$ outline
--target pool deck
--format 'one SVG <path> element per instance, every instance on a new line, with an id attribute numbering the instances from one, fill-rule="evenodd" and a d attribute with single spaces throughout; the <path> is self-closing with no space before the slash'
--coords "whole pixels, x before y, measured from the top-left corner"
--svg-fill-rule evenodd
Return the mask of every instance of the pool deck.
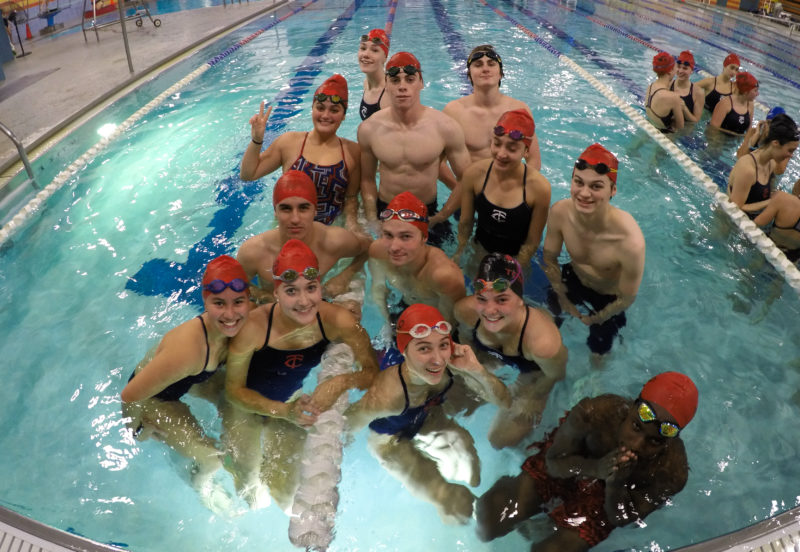
<path id="1" fill-rule="evenodd" d="M 78 31 L 23 41 L 24 50 L 31 53 L 2 65 L 7 79 L 0 81 L 0 122 L 9 128 L 22 143 L 32 159 L 61 137 L 62 132 L 100 110 L 144 78 L 152 76 L 168 63 L 226 31 L 236 27 L 284 2 L 284 0 L 251 0 L 210 7 L 156 15 L 162 22 L 157 29 L 146 17 L 139 28 L 132 19 L 125 22 L 134 72 L 129 71 L 123 39 L 121 25 L 117 23 L 98 30 L 99 42 L 92 31 L 88 31 L 85 40 L 78 21 L 72 21 Z M 0 190 L 22 167 L 13 142 L 0 133 Z M 18 52 L 20 48 L 14 32 L 14 42 Z M 24 25 L 19 28 L 24 37 Z"/>

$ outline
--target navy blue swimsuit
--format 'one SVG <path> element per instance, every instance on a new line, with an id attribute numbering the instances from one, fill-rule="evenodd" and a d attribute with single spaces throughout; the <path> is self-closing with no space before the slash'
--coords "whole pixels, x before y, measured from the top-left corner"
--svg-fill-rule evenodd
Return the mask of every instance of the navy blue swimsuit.
<path id="1" fill-rule="evenodd" d="M 477 334 L 477 330 L 480 324 L 480 317 L 473 328 L 473 339 L 476 344 L 477 348 L 487 352 L 491 355 L 508 365 L 515 367 L 522 373 L 528 373 L 542 370 L 535 361 L 526 359 L 523 354 L 522 349 L 523 340 L 529 318 L 530 308 L 526 306 L 526 313 L 525 318 L 520 335 L 517 347 L 517 355 L 506 355 L 501 351 L 483 344 L 480 340 Z"/>
<path id="2" fill-rule="evenodd" d="M 305 378 L 315 366 L 320 363 L 321 357 L 330 341 L 326 337 L 319 313 L 317 313 L 317 319 L 322 336 L 321 340 L 307 348 L 295 350 L 284 350 L 272 348 L 268 345 L 270 336 L 275 305 L 273 304 L 269 312 L 268 323 L 265 341 L 261 349 L 255 351 L 251 359 L 247 377 L 246 387 L 255 390 L 271 400 L 286 402 L 297 390 L 301 389 Z"/>
<path id="3" fill-rule="evenodd" d="M 411 439 L 419 432 L 423 425 L 431 408 L 444 402 L 445 395 L 453 385 L 453 375 L 447 367 L 446 372 L 449 377 L 449 382 L 443 390 L 435 395 L 428 398 L 422 405 L 415 407 L 410 407 L 408 392 L 401 370 L 402 364 L 398 364 L 397 367 L 405 398 L 405 407 L 400 414 L 376 419 L 369 424 L 370 429 L 380 434 L 395 435 L 402 439 Z"/>

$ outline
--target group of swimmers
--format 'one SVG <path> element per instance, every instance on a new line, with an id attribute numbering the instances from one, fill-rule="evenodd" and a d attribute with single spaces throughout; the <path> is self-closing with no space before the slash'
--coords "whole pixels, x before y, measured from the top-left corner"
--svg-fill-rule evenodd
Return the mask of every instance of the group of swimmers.
<path id="1" fill-rule="evenodd" d="M 609 352 L 639 289 L 644 269 L 645 240 L 633 216 L 609 204 L 617 191 L 618 159 L 601 144 L 590 144 L 574 163 L 569 197 L 550 206 L 550 184 L 539 171 L 541 164 L 534 120 L 526 104 L 500 93 L 503 60 L 490 44 L 474 48 L 465 63 L 474 93 L 449 103 L 442 112 L 421 104 L 422 68 L 414 54 L 399 51 L 388 59 L 389 39 L 383 30 L 375 29 L 361 37 L 358 60 L 365 77 L 357 143 L 336 136 L 348 106 L 348 83 L 338 74 L 326 80 L 313 94 L 310 132 L 286 132 L 262 149 L 270 111 L 263 105 L 250 121 L 251 140 L 241 163 L 241 178 L 254 180 L 282 167 L 272 194 L 277 227 L 245 240 L 234 258 L 223 255 L 209 262 L 201 281 L 204 313 L 169 331 L 137 367 L 122 392 L 123 409 L 137 438 L 156 437 L 193 462 L 192 482 L 210 508 L 226 510 L 232 502 L 216 476 L 222 467 L 231 473 L 238 494 L 253 508 L 275 501 L 284 510 L 290 509 L 298 483 L 299 455 L 309 427 L 350 388 L 364 392 L 345 412 L 349 432 L 369 426 L 368 449 L 412 494 L 434 505 L 445 522 L 467 523 L 474 515 L 482 540 L 500 537 L 559 498 L 559 505 L 546 511 L 558 526 L 549 538 L 533 545 L 533 550 L 586 550 L 607 537 L 613 528 L 641 520 L 685 486 L 689 467 L 680 434 L 696 412 L 699 394 L 689 376 L 667 371 L 647 381 L 635 399 L 610 394 L 582 400 L 569 411 L 514 476 L 503 477 L 477 500 L 469 488 L 481 482 L 475 437 L 455 422 L 454 415 L 492 403 L 498 410 L 485 438 L 495 449 L 520 446 L 538 424 L 553 386 L 565 377 L 568 355 L 558 328 L 566 315 L 574 316 L 589 328 L 588 344 L 596 362 Z M 360 322 L 360 305 L 339 299 L 367 263 L 373 296 L 394 349 L 378 351 Z M 307 378 L 331 342 L 347 343 L 355 355 L 354 371 L 327 379 L 304 395 Z M 550 285 L 547 310 L 526 304 L 522 286 L 546 225 L 543 268 Z M 223 428 L 220 444 L 208 437 L 181 398 L 188 392 L 218 404 Z M 456 253 L 452 259 L 439 247 L 447 237 L 450 216 L 460 207 Z M 437 179 L 453 190 L 439 210 Z M 359 197 L 369 228 L 378 235 L 374 240 L 359 224 Z M 464 469 L 445 470 L 431 456 L 443 457 Z M 508 383 L 496 375 L 506 365 L 517 375 Z M 571 262 L 558 264 L 564 248 Z M 436 441 L 437 454 L 425 448 Z"/>
<path id="2" fill-rule="evenodd" d="M 653 70 L 658 78 L 648 87 L 645 108 L 649 121 L 664 133 L 671 133 L 683 129 L 686 122 L 694 123 L 700 120 L 704 108 L 711 113 L 707 126 L 724 134 L 744 137 L 737 154 L 737 161 L 729 175 L 728 192 L 731 201 L 744 211 L 757 225 L 766 229 L 777 246 L 795 263 L 800 257 L 800 179 L 795 183 L 790 193 L 778 190 L 773 178 L 782 174 L 799 143 L 800 137 L 796 123 L 780 106 L 773 107 L 764 120 L 753 126 L 754 102 L 759 93 L 759 82 L 750 72 L 740 71 L 740 60 L 734 52 L 724 58 L 721 74 L 694 82 L 689 81 L 695 66 L 694 55 L 689 51 L 682 51 L 676 59 L 667 52 L 659 52 L 653 59 Z"/>

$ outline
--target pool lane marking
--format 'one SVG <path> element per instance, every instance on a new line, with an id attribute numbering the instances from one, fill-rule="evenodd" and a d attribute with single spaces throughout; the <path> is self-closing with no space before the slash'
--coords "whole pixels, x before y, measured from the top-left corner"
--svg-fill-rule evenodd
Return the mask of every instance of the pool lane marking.
<path id="1" fill-rule="evenodd" d="M 117 138 L 134 124 L 202 74 L 213 66 L 212 62 L 206 62 L 164 91 L 138 110 L 117 126 L 111 134 L 102 138 L 68 166 L 57 174 L 51 182 L 41 190 L 8 221 L 0 230 L 0 247 L 9 241 L 12 235 L 23 227 L 32 216 L 39 212 L 45 202 L 63 186 L 69 178 L 75 175 L 106 149 L 109 143 Z M 298 13 L 319 0 L 309 0 L 308 2 L 273 21 L 260 31 L 263 32 L 272 28 L 289 17 Z M 249 42 L 250 38 L 243 43 Z M 258 32 L 253 35 L 261 34 Z"/>
<path id="2" fill-rule="evenodd" d="M 456 30 L 447 14 L 447 10 L 440 0 L 429 0 L 432 7 L 437 25 L 444 36 L 448 52 L 455 63 L 459 65 L 465 64 L 469 53 L 469 50 L 461 34 Z M 471 86 L 467 72 L 459 71 L 460 80 L 462 81 L 462 87 L 461 92 L 462 96 L 470 94 L 471 90 Z"/>
<path id="3" fill-rule="evenodd" d="M 626 103 L 609 88 L 571 59 L 563 54 L 541 37 L 498 8 L 490 5 L 486 0 L 477 0 L 482 4 L 512 24 L 582 77 L 631 119 L 638 127 L 646 132 L 681 165 L 684 169 L 714 200 L 719 207 L 768 260 L 784 278 L 788 284 L 800 294 L 800 272 L 762 231 L 747 216 L 739 207 L 732 203 L 727 195 L 721 192 L 719 188 L 703 170 L 672 142 L 668 139 L 635 109 Z"/>
<path id="4" fill-rule="evenodd" d="M 391 38 L 396 11 L 398 3 L 398 0 L 392 0 L 390 3 L 388 12 L 384 28 L 384 32 L 385 32 L 391 44 Z"/>

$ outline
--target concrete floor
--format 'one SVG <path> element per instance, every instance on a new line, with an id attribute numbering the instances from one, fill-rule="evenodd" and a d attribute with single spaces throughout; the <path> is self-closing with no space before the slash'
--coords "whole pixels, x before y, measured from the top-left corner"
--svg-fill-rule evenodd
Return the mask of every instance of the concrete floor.
<path id="1" fill-rule="evenodd" d="M 72 125 L 78 124 L 131 88 L 140 80 L 158 73 L 168 62 L 201 45 L 205 42 L 281 4 L 284 0 L 253 0 L 245 2 L 158 15 L 162 25 L 157 29 L 147 18 L 140 28 L 132 21 L 125 21 L 134 71 L 129 71 L 122 35 L 122 28 L 119 23 L 100 29 L 98 43 L 92 31 L 88 32 L 86 42 L 81 31 L 23 42 L 24 49 L 31 54 L 3 64 L 6 80 L 0 82 L 0 121 L 8 127 L 24 145 L 31 160 L 55 142 Z M 0 190 L 22 167 L 12 141 L 0 133 Z"/>

